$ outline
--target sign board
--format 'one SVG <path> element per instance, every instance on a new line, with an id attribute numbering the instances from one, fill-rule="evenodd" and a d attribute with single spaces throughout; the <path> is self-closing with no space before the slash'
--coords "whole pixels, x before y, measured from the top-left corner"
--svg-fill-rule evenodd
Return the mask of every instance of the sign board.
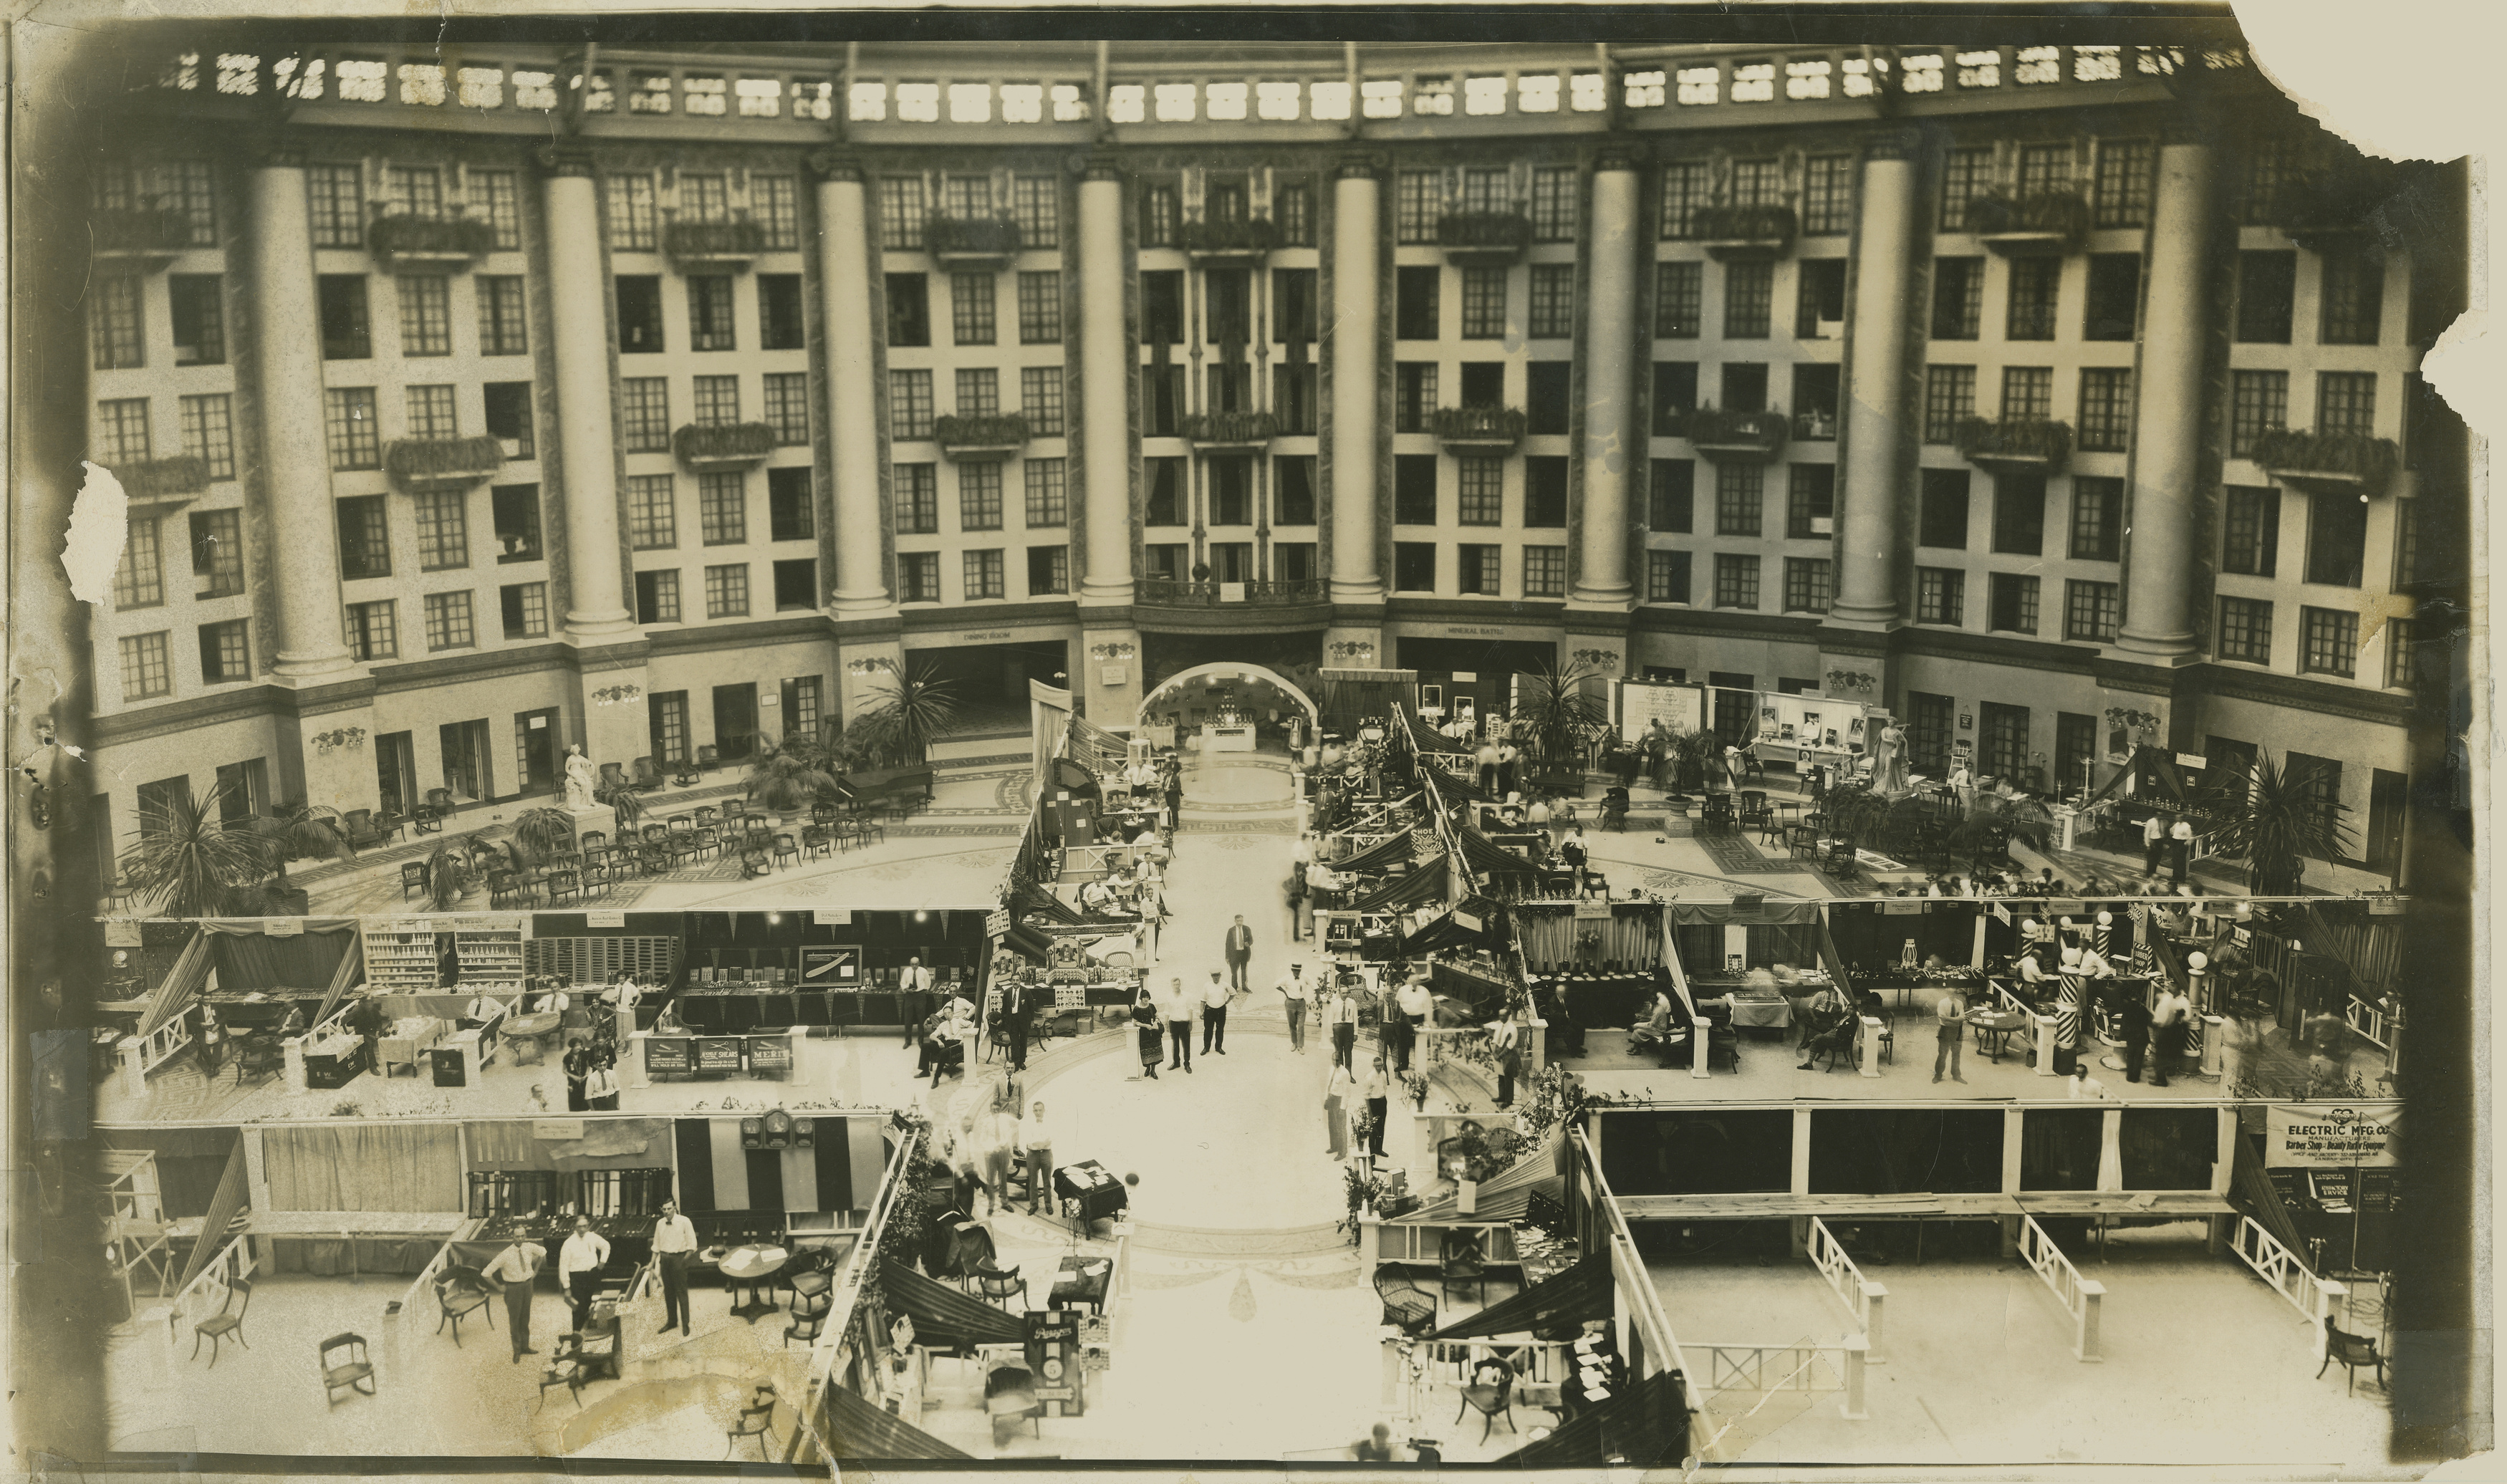
<path id="1" fill-rule="evenodd" d="M 855 989 L 860 987 L 861 949 L 857 946 L 844 945 L 803 946 L 800 950 L 800 979 L 805 987 L 826 989 Z"/>
<path id="2" fill-rule="evenodd" d="M 1580 898 L 1574 905 L 1573 917 L 1577 920 L 1591 920 L 1610 921 L 1614 915 L 1611 902 Z"/>
<path id="3" fill-rule="evenodd" d="M 792 1049 L 788 1040 L 768 1036 L 749 1038 L 747 1048 L 751 1071 L 789 1070 L 793 1065 Z"/>
<path id="4" fill-rule="evenodd" d="M 2200 770 L 2207 767 L 2207 756 L 2180 752 L 2176 754 L 2174 759 L 2178 767 L 2193 770 Z"/>
<path id="5" fill-rule="evenodd" d="M 618 908 L 586 911 L 586 926 L 591 927 L 607 927 L 622 928 L 626 926 L 626 913 Z"/>
<path id="6" fill-rule="evenodd" d="M 139 920 L 125 918 L 106 919 L 104 925 L 104 943 L 109 948 L 137 948 L 143 946 L 142 931 Z"/>
<path id="7" fill-rule="evenodd" d="M 2266 1108 L 2265 1164 L 2276 1168 L 2391 1168 L 2399 1163 L 2395 1140 L 2401 1105 L 2393 1103 L 2367 1104 L 2320 1103 L 2272 1104 Z"/>
<path id="8" fill-rule="evenodd" d="M 716 1072 L 737 1073 L 741 1068 L 742 1038 L 738 1037 L 700 1037 L 695 1040 L 695 1069 L 700 1072 Z"/>
<path id="9" fill-rule="evenodd" d="M 1241 582 L 1220 582 L 1219 587 L 1219 601 L 1226 603 L 1243 603 L 1246 599 L 1247 583 Z"/>
<path id="10" fill-rule="evenodd" d="M 644 1043 L 645 1069 L 652 1074 L 686 1074 L 693 1070 L 691 1039 L 684 1037 L 647 1037 Z"/>
<path id="11" fill-rule="evenodd" d="M 578 1140 L 584 1137 L 584 1119 L 536 1119 L 532 1121 L 532 1136 L 535 1140 L 563 1141 Z"/>
<path id="12" fill-rule="evenodd" d="M 1882 902 L 1883 916 L 1911 915 L 1922 915 L 1925 909 L 1925 900 L 1920 898 L 1889 898 Z"/>
<path id="13" fill-rule="evenodd" d="M 1699 686 L 1635 681 L 1623 681 L 1617 684 L 1617 705 L 1618 731 L 1622 740 L 1633 742 L 1642 738 L 1656 719 L 1676 733 L 1702 730 L 1705 725 L 1705 689 Z"/>
<path id="14" fill-rule="evenodd" d="M 1011 917 L 1007 909 L 997 909 L 987 914 L 986 924 L 987 937 L 994 939 L 1005 938 L 1012 927 Z"/>
<path id="15" fill-rule="evenodd" d="M 2407 902 L 2404 898 L 2387 893 L 2380 893 L 2369 896 L 2369 913 L 2372 917 L 2404 915 L 2407 910 Z M 109 935 L 108 942 L 112 941 Z"/>
<path id="16" fill-rule="evenodd" d="M 814 925 L 822 925 L 847 926 L 852 924 L 852 911 L 848 909 L 812 909 L 812 922 Z"/>
<path id="17" fill-rule="evenodd" d="M 304 928 L 304 919 L 290 918 L 264 919 L 264 934 L 271 937 L 293 937 L 302 935 Z"/>
<path id="18" fill-rule="evenodd" d="M 1108 686 L 1120 686 L 1128 683 L 1128 667 L 1121 665 L 1103 665 L 1100 670 L 1101 684 Z"/>

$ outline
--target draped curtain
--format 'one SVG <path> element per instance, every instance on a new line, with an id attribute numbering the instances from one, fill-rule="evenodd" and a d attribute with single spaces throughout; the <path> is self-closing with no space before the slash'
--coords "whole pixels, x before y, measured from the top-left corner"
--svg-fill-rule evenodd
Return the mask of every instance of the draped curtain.
<path id="1" fill-rule="evenodd" d="M 470 1121 L 462 1125 L 470 1170 L 503 1170 L 562 1171 L 668 1168 L 673 1160 L 673 1132 L 668 1118 L 598 1119 L 584 1124 L 585 1139 L 553 1141 L 536 1137 L 533 1123 L 523 1120 Z"/>
<path id="2" fill-rule="evenodd" d="M 1746 927 L 1746 964 L 1751 967 L 1766 966 L 1781 962 L 1799 967 L 1818 967 L 1821 962 L 1819 927 L 1815 921 L 1807 924 L 1780 925 L 1753 925 Z"/>
<path id="3" fill-rule="evenodd" d="M 464 1209 L 462 1176 L 454 1125 L 380 1125 L 263 1129 L 265 1167 L 273 1210 L 285 1211 L 458 1212 Z"/>
<path id="4" fill-rule="evenodd" d="M 289 990 L 318 994 L 330 990 L 334 974 L 354 938 L 353 929 L 333 931 L 308 931 L 298 936 L 274 937 L 260 933 L 245 935 L 219 933 L 209 936 L 208 945 L 222 992 Z"/>
<path id="5" fill-rule="evenodd" d="M 1653 903 L 1633 907 L 1615 907 L 1610 921 L 1575 918 L 1570 910 L 1518 907 L 1514 910 L 1518 936 L 1526 961 L 1537 964 L 1578 962 L 1577 941 L 1586 929 L 1599 928 L 1603 936 L 1594 959 L 1650 964 L 1659 961 L 1660 935 Z"/>

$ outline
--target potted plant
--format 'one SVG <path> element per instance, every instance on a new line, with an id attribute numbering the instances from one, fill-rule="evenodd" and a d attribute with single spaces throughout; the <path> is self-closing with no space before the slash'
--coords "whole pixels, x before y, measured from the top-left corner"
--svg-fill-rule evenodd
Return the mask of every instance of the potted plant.
<path id="1" fill-rule="evenodd" d="M 575 842 L 572 817 L 565 811 L 542 805 L 527 810 L 519 816 L 514 829 L 514 839 L 531 857 L 534 864 L 542 864 L 572 848 Z"/>
<path id="2" fill-rule="evenodd" d="M 1335 1229 L 1348 1232 L 1353 1245 L 1359 1241 L 1362 1217 L 1382 1202 L 1387 1190 L 1387 1182 L 1375 1176 L 1370 1169 L 1359 1163 L 1354 1162 L 1344 1167 L 1346 1215 L 1335 1223 Z"/>
<path id="3" fill-rule="evenodd" d="M 220 785 L 201 798 L 181 797 L 168 808 L 143 810 L 138 841 L 121 855 L 118 866 L 125 887 L 164 916 L 190 918 L 236 914 L 259 902 L 253 885 L 269 873 L 267 847 L 252 830 L 225 828 L 222 804 L 228 789 Z"/>
<path id="4" fill-rule="evenodd" d="M 2369 497 L 2383 493 L 2401 468 L 2400 451 L 2394 441 L 2358 434 L 2327 433 L 2272 428 L 2257 435 L 2249 457 L 2278 481 L 2312 491 L 2340 487 Z"/>
<path id="5" fill-rule="evenodd" d="M 1424 1111 L 1425 1103 L 1430 1091 L 1430 1080 L 1424 1072 L 1414 1071 L 1401 1074 L 1399 1079 L 1405 1095 L 1411 1100 L 1415 1110 Z"/>
<path id="6" fill-rule="evenodd" d="M 1544 769 L 1537 781 L 1558 795 L 1582 797 L 1585 754 L 1593 739 L 1608 728 L 1606 704 L 1586 692 L 1586 682 L 1604 679 L 1602 671 L 1576 664 L 1563 668 L 1548 665 L 1524 676 L 1517 713 L 1527 724 L 1529 747 Z"/>
<path id="7" fill-rule="evenodd" d="M 1982 467 L 2051 474 L 2061 472 L 2071 450 L 2072 430 L 2067 422 L 2028 417 L 1960 418 L 1953 431 L 1953 443 L 1962 456 Z"/>
<path id="8" fill-rule="evenodd" d="M 763 755 L 751 767 L 746 798 L 751 805 L 776 812 L 787 825 L 815 804 L 837 796 L 838 782 L 814 750 L 804 743 L 780 747 Z"/>
<path id="9" fill-rule="evenodd" d="M 1710 767 L 1721 757 L 1724 743 L 1721 735 L 1710 729 L 1700 728 L 1675 734 L 1672 745 L 1674 780 L 1673 791 L 1683 793 L 1700 790 L 1705 787 Z"/>
<path id="10" fill-rule="evenodd" d="M 290 907 L 291 915 L 304 916 L 309 908 L 309 894 L 294 887 L 287 878 L 287 863 L 296 856 L 317 854 L 343 862 L 353 862 L 358 854 L 348 839 L 338 811 L 294 800 L 281 805 L 271 814 L 251 815 L 244 825 L 263 846 L 272 875 L 271 893 L 279 902 Z"/>
<path id="11" fill-rule="evenodd" d="M 2231 772 L 2202 790 L 2195 802 L 2197 810 L 2209 817 L 2214 852 L 2245 859 L 2247 890 L 2258 895 L 2296 895 L 2301 891 L 2307 858 L 2338 859 L 2348 855 L 2355 835 L 2343 816 L 2348 811 L 2338 800 L 2317 792 L 2319 774 L 2314 765 L 2289 766 L 2260 751 L 2249 773 Z"/>
<path id="12" fill-rule="evenodd" d="M 440 840 L 426 863 L 426 890 L 429 902 L 438 911 L 452 911 L 466 897 L 475 883 L 476 876 L 465 838 Z"/>
<path id="13" fill-rule="evenodd" d="M 869 724 L 875 728 L 899 765 L 920 766 L 926 762 L 929 744 L 947 734 L 960 714 L 957 681 L 938 678 L 930 668 L 922 666 L 908 674 L 894 674 L 870 689 L 869 698 L 875 703 L 856 725 Z"/>
<path id="14" fill-rule="evenodd" d="M 609 798 L 613 815 L 613 839 L 623 844 L 633 839 L 649 811 L 640 794 L 631 788 L 621 787 L 612 791 Z"/>

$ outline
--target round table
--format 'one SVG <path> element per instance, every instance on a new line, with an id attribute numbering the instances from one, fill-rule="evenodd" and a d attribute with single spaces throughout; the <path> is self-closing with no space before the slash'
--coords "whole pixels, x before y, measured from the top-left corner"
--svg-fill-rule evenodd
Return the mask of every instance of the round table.
<path id="1" fill-rule="evenodd" d="M 753 1324 L 760 1316 L 776 1312 L 777 1306 L 766 1294 L 769 1279 L 782 1268 L 789 1255 L 785 1249 L 776 1246 L 745 1246 L 732 1249 L 720 1257 L 718 1266 L 735 1298 L 730 1313 Z M 740 1291 L 747 1290 L 747 1302 L 740 1302 Z"/>
<path id="2" fill-rule="evenodd" d="M 517 1066 L 538 1064 L 544 1055 L 547 1041 L 561 1030 L 561 1012 L 548 1011 L 508 1018 L 502 1032 L 502 1037 L 517 1044 Z"/>
<path id="3" fill-rule="evenodd" d="M 2031 1017 L 2015 1012 L 1993 1012 L 1980 1011 L 1970 1013 L 1966 1022 L 1974 1028 L 1980 1049 L 1988 1051 L 1990 1060 L 1997 1063 L 2011 1033 L 2027 1026 Z"/>

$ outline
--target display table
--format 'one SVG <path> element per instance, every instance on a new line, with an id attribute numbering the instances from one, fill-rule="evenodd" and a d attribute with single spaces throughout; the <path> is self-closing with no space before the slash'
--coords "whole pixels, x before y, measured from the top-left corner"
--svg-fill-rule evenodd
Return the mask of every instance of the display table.
<path id="1" fill-rule="evenodd" d="M 345 1033 L 336 1033 L 317 1040 L 308 1038 L 302 1045 L 307 1084 L 309 1088 L 331 1090 L 344 1086 L 364 1070 L 364 1046 L 360 1037 Z"/>
<path id="2" fill-rule="evenodd" d="M 1059 1309 L 1084 1304 L 1103 1314 L 1113 1265 L 1109 1258 L 1066 1254 L 1059 1259 L 1056 1279 L 1049 1293 L 1049 1307 Z"/>
<path id="3" fill-rule="evenodd" d="M 1061 1202 L 1063 1213 L 1083 1224 L 1112 1215 L 1128 1208 L 1128 1188 L 1096 1161 L 1089 1161 L 1057 1168 L 1053 1177 L 1055 1193 Z"/>
<path id="4" fill-rule="evenodd" d="M 1974 1028 L 1978 1048 L 1987 1052 L 1991 1061 L 1997 1064 L 2006 1046 L 2010 1033 L 2028 1026 L 2031 1018 L 2018 1012 L 2003 1011 L 1976 1011 L 1967 1016 L 1967 1024 Z"/>
<path id="5" fill-rule="evenodd" d="M 767 1294 L 771 1280 L 783 1266 L 790 1254 L 784 1248 L 778 1246 L 757 1247 L 745 1246 L 731 1250 L 719 1259 L 719 1271 L 732 1289 L 734 1301 L 730 1313 L 753 1324 L 759 1317 L 776 1312 L 777 1306 Z M 739 1298 L 742 1290 L 748 1292 L 745 1303 Z"/>
<path id="6" fill-rule="evenodd" d="M 1255 728 L 1251 725 L 1221 725 L 1213 723 L 1200 727 L 1201 750 L 1205 755 L 1215 752 L 1252 752 L 1256 750 Z"/>
<path id="7" fill-rule="evenodd" d="M 753 1035 L 667 1035 L 639 1032 L 636 1038 L 642 1042 L 640 1065 L 648 1077 L 711 1078 L 747 1075 L 782 1079 L 790 1078 L 796 1065 L 795 1042 L 799 1032 Z"/>
<path id="8" fill-rule="evenodd" d="M 691 984 L 671 1001 L 686 1028 L 698 1033 L 735 1034 L 754 1032 L 763 1028 L 869 1026 L 902 1027 L 908 1014 L 896 990 L 809 990 Z M 949 993 L 945 983 L 934 993 Z"/>
<path id="9" fill-rule="evenodd" d="M 407 1067 L 412 1075 L 417 1075 L 424 1062 L 426 1051 L 438 1042 L 449 1029 L 449 1023 L 431 1016 L 408 1016 L 399 1021 L 389 1033 L 377 1038 L 379 1071 L 387 1078 L 396 1067 Z"/>
<path id="10" fill-rule="evenodd" d="M 468 1077 L 481 1071 L 493 1061 L 498 1041 L 497 1023 L 456 1032 L 430 1050 L 434 1086 L 455 1087 L 467 1085 Z"/>
<path id="11" fill-rule="evenodd" d="M 504 1035 L 516 1044 L 517 1066 L 536 1065 L 542 1060 L 549 1040 L 560 1032 L 562 1016 L 559 1012 L 551 1011 L 528 1015 L 510 1017 L 502 1028 Z"/>

